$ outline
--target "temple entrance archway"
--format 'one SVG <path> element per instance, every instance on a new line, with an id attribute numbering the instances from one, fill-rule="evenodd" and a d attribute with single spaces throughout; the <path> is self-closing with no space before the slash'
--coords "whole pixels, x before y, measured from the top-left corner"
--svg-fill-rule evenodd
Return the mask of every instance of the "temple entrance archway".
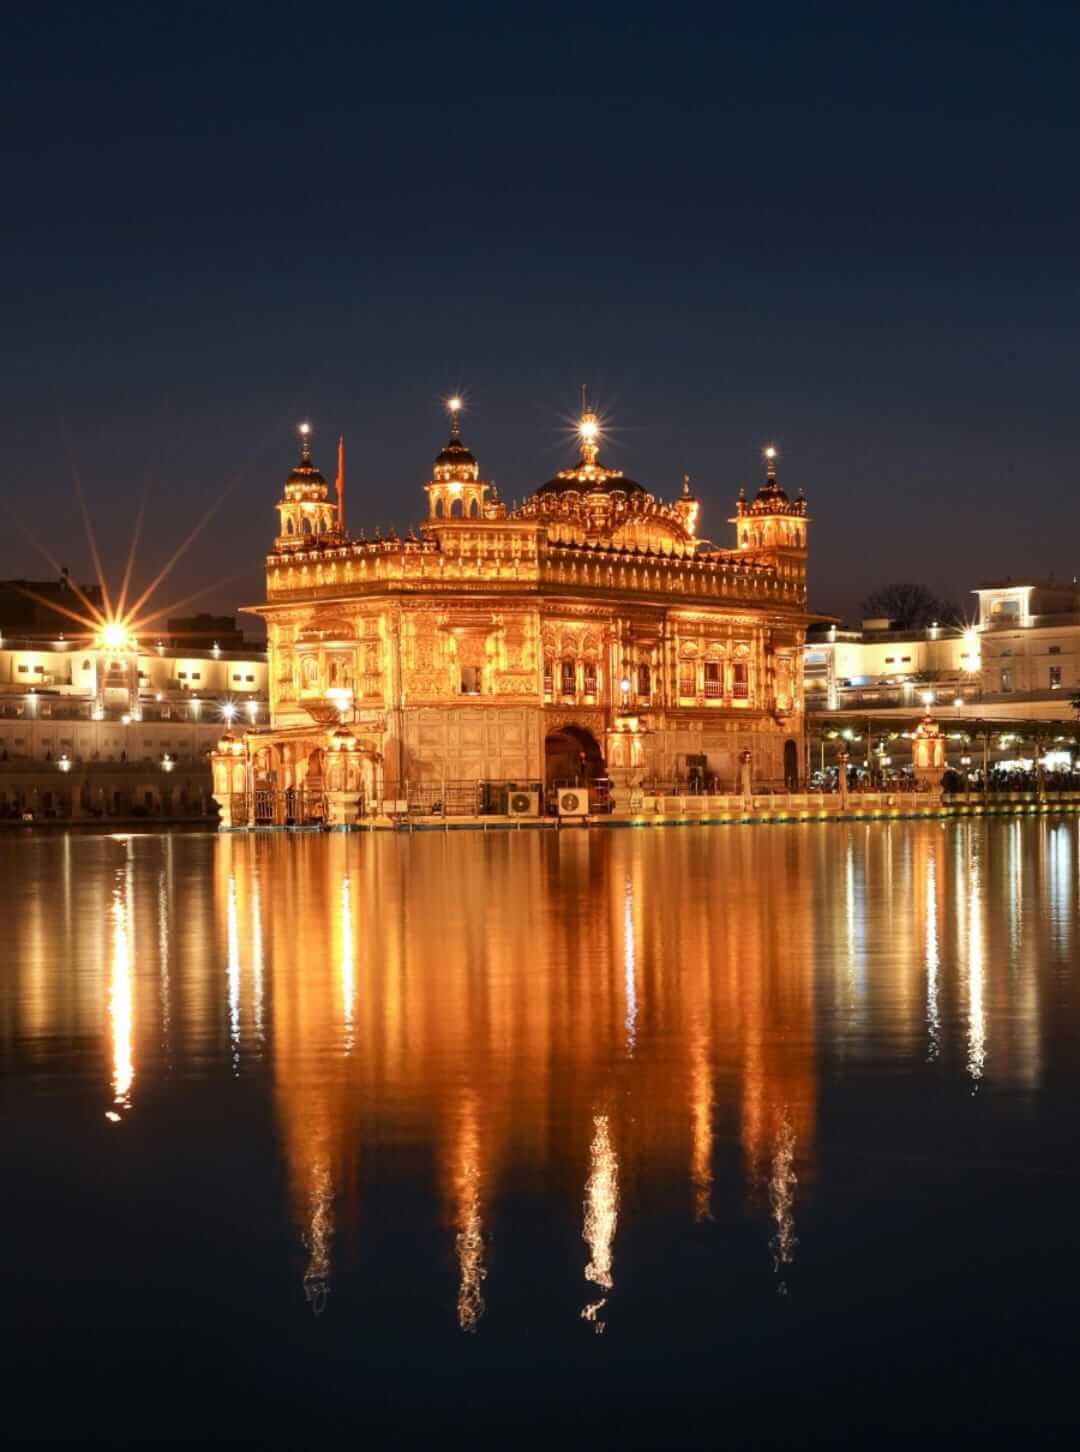
<path id="1" fill-rule="evenodd" d="M 558 784 L 587 785 L 606 775 L 605 762 L 599 745 L 592 733 L 580 726 L 566 725 L 547 735 L 545 739 L 545 785 L 550 788 Z"/>

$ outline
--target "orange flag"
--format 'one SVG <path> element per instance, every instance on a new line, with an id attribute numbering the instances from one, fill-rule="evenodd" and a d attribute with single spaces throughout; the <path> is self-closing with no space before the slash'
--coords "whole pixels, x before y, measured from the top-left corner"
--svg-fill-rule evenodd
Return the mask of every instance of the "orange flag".
<path id="1" fill-rule="evenodd" d="M 338 522 L 338 531 L 344 531 L 344 506 L 343 502 L 345 469 L 344 468 L 344 439 L 342 434 L 338 442 L 336 487 Z"/>

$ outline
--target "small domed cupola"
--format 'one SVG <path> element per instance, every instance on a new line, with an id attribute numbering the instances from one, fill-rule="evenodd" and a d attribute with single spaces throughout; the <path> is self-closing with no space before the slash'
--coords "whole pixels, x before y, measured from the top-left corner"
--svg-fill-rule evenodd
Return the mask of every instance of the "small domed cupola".
<path id="1" fill-rule="evenodd" d="M 310 445 L 311 429 L 308 423 L 299 426 L 300 444 L 300 458 L 286 479 L 282 497 L 276 507 L 279 514 L 279 531 L 274 548 L 279 551 L 312 548 L 339 536 L 339 506 L 328 501 L 328 485 L 324 476 L 312 462 Z"/>
<path id="2" fill-rule="evenodd" d="M 483 516 L 487 502 L 488 485 L 480 479 L 478 463 L 474 455 L 461 441 L 460 422 L 463 400 L 456 395 L 445 402 L 451 425 L 450 439 L 434 460 L 431 480 L 425 487 L 429 500 L 429 520 Z"/>
<path id="3" fill-rule="evenodd" d="M 806 500 L 800 489 L 797 500 L 791 501 L 778 482 L 776 472 L 777 449 L 771 445 L 763 450 L 766 463 L 766 479 L 751 502 L 747 504 L 745 491 L 740 489 L 736 505 L 736 515 L 730 522 L 736 524 L 738 548 L 742 550 L 755 549 L 780 549 L 806 551 L 808 517 Z"/>
<path id="4" fill-rule="evenodd" d="M 779 486 L 776 475 L 776 463 L 777 451 L 775 447 L 770 445 L 764 451 L 767 472 L 766 480 L 759 490 L 755 498 L 754 504 L 763 503 L 770 505 L 776 503 L 788 504 L 788 497 L 784 490 Z"/>

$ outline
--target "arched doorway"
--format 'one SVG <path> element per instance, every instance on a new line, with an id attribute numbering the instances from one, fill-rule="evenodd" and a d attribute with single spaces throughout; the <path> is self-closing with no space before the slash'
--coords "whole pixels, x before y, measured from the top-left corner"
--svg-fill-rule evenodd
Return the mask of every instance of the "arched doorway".
<path id="1" fill-rule="evenodd" d="M 550 788 L 560 784 L 573 785 L 589 785 L 606 775 L 604 759 L 595 737 L 587 729 L 573 725 L 566 725 L 548 734 L 545 740 L 545 785 Z"/>
<path id="2" fill-rule="evenodd" d="M 784 746 L 784 775 L 786 790 L 793 791 L 798 790 L 799 780 L 798 747 L 795 740 L 787 740 Z"/>

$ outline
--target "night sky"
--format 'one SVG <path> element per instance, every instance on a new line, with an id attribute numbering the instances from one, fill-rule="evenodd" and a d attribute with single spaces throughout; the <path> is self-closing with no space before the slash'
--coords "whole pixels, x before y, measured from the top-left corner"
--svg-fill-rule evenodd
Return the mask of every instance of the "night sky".
<path id="1" fill-rule="evenodd" d="M 140 562 L 148 575 L 226 487 L 232 491 L 161 594 L 161 604 L 209 586 L 200 604 L 225 609 L 261 598 L 261 564 L 300 418 L 313 422 L 315 459 L 331 478 L 337 433 L 347 436 L 349 526 L 406 526 L 421 516 L 431 460 L 447 434 L 439 398 L 461 388 L 469 400 L 464 436 L 506 498 L 520 497 L 575 457 L 565 427 L 584 382 L 615 427 L 601 457 L 666 496 L 688 470 L 704 503 L 703 532 L 724 544 L 737 487 L 756 487 L 765 442 L 780 446 L 780 481 L 810 498 L 812 606 L 852 616 L 873 586 L 913 577 L 969 606 L 969 589 L 987 577 L 1078 573 L 1077 325 L 1080 320 L 1079 8 L 1069 4 L 637 6 L 56 5 L 44 3 L 5 11 L 3 297 L 0 404 L 4 441 L 3 499 L 79 575 L 90 571 L 72 478 L 80 474 L 111 570 L 118 574 L 142 489 L 150 488 Z M 51 573 L 10 524 L 0 536 L 0 575 Z"/>

